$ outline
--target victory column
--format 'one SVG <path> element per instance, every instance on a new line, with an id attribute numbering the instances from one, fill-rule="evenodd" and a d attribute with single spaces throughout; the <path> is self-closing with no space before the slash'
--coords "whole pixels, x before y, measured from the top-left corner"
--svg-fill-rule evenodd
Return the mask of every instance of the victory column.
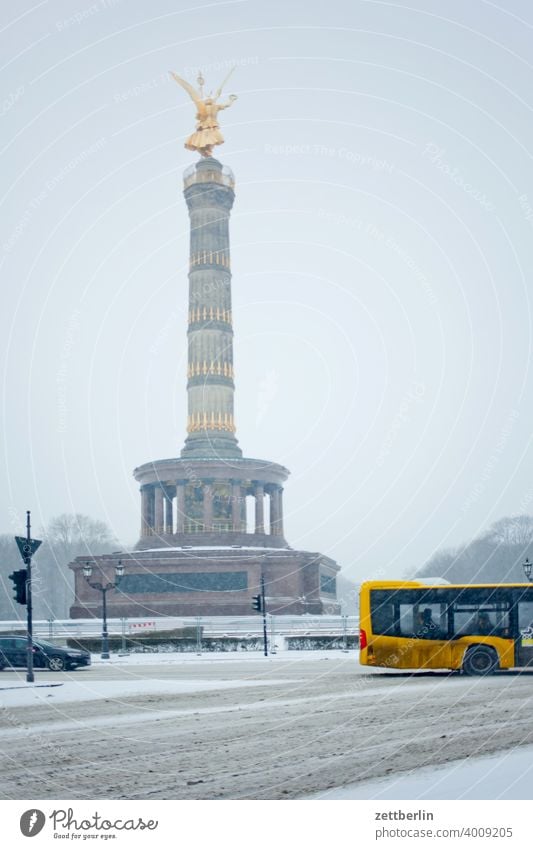
<path id="1" fill-rule="evenodd" d="M 212 156 L 213 148 L 224 143 L 218 121 L 219 112 L 234 104 L 236 95 L 219 104 L 223 83 L 215 93 L 204 96 L 204 80 L 199 73 L 197 89 L 171 71 L 172 77 L 188 92 L 196 107 L 196 129 L 185 142 L 186 149 L 200 153 L 201 158 L 184 172 L 184 194 L 191 223 L 189 285 L 187 394 L 188 398 L 187 436 L 179 458 L 151 461 L 133 470 L 141 492 L 141 530 L 135 551 L 119 554 L 125 571 L 119 587 L 107 600 L 110 617 L 145 616 L 251 615 L 251 599 L 257 593 L 264 577 L 269 612 L 279 614 L 339 612 L 334 584 L 339 565 L 321 553 L 291 550 L 284 536 L 282 489 L 289 473 L 285 467 L 269 461 L 244 458 L 235 435 L 233 342 L 229 219 L 235 196 L 233 172 Z M 82 569 L 86 558 L 78 558 L 71 566 L 76 576 L 76 601 L 71 610 L 71 617 L 99 616 L 99 599 L 83 579 Z M 111 576 L 118 556 L 104 555 L 92 558 L 92 566 Z"/>

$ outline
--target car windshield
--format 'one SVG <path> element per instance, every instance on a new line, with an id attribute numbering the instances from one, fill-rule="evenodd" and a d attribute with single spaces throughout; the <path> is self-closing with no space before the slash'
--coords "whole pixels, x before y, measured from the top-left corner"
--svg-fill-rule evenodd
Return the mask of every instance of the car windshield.
<path id="1" fill-rule="evenodd" d="M 34 641 L 34 644 L 41 647 L 54 649 L 61 648 L 63 647 L 59 646 L 47 642 L 42 640 L 36 640 L 38 641 Z"/>

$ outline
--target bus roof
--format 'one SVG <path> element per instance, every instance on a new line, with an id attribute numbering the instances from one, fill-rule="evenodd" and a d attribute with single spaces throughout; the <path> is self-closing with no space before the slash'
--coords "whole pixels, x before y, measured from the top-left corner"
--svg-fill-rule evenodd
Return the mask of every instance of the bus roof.
<path id="1" fill-rule="evenodd" d="M 529 587 L 533 588 L 533 583 L 482 583 L 452 584 L 448 583 L 442 584 L 429 583 L 427 584 L 422 581 L 388 581 L 379 580 L 375 581 L 366 581 L 361 584 L 361 589 L 378 588 L 398 589 L 407 588 L 440 588 L 444 589 L 481 588 L 493 587 L 491 588 L 507 588 L 518 587 L 522 588 Z"/>

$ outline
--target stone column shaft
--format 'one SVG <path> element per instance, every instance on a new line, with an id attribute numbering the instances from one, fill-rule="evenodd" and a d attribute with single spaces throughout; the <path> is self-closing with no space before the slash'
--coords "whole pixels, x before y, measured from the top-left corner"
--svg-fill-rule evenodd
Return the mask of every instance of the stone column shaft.
<path id="1" fill-rule="evenodd" d="M 143 486 L 141 489 L 141 537 L 149 535 L 150 524 L 149 503 L 149 487 Z"/>
<path id="2" fill-rule="evenodd" d="M 265 534 L 264 521 L 264 485 L 256 482 L 254 491 L 255 503 L 255 534 Z"/>
<path id="3" fill-rule="evenodd" d="M 165 493 L 165 534 L 169 535 L 173 535 L 173 499 L 171 494 L 167 490 Z"/>
<path id="4" fill-rule="evenodd" d="M 205 482 L 203 486 L 203 515 L 204 531 L 212 531 L 213 527 L 213 493 L 212 482 Z"/>
<path id="5" fill-rule="evenodd" d="M 283 509 L 283 488 L 279 486 L 278 493 L 278 508 L 277 527 L 277 531 L 278 535 L 283 536 L 284 534 Z"/>
<path id="6" fill-rule="evenodd" d="M 273 487 L 270 492 L 270 533 L 273 535 L 280 535 L 281 506 L 280 491 L 280 487 Z"/>
<path id="7" fill-rule="evenodd" d="M 242 495 L 240 482 L 232 482 L 232 522 L 234 531 L 241 531 L 241 501 Z"/>
<path id="8" fill-rule="evenodd" d="M 154 530 L 157 535 L 164 533 L 164 495 L 162 487 L 160 485 L 156 485 L 154 495 L 155 500 L 154 523 Z"/>
<path id="9" fill-rule="evenodd" d="M 276 491 L 272 489 L 268 492 L 269 496 L 269 508 L 270 530 L 270 534 L 273 535 L 277 532 L 275 531 L 276 525 Z"/>
<path id="10" fill-rule="evenodd" d="M 176 533 L 184 533 L 185 523 L 185 483 L 182 481 L 177 481 L 176 486 L 176 498 L 177 508 L 176 529 Z"/>
<path id="11" fill-rule="evenodd" d="M 154 501 L 155 497 L 154 492 L 154 487 L 155 486 L 151 485 L 147 487 L 148 492 L 147 497 L 147 505 L 148 527 L 148 535 L 154 535 L 154 526 L 155 506 Z"/>

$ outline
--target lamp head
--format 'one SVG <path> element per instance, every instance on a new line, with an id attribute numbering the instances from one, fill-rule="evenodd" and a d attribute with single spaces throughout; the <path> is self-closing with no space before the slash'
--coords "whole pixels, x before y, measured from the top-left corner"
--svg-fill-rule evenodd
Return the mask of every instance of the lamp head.
<path id="1" fill-rule="evenodd" d="M 526 577 L 528 581 L 530 580 L 532 572 L 533 565 L 529 560 L 527 557 L 523 565 L 523 569 Z"/>
<path id="2" fill-rule="evenodd" d="M 116 577 L 119 579 L 123 577 L 125 569 L 124 565 L 123 565 L 121 560 L 119 560 L 115 568 Z"/>
<path id="3" fill-rule="evenodd" d="M 92 571 L 92 565 L 88 562 L 87 561 L 83 567 L 83 573 L 85 578 L 87 579 L 91 577 Z"/>

